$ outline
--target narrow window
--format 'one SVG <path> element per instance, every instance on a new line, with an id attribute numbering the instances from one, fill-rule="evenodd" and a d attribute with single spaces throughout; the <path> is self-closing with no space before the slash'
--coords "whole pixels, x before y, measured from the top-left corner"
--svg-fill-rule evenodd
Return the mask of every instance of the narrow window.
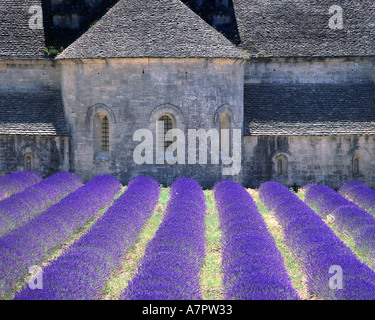
<path id="1" fill-rule="evenodd" d="M 32 154 L 28 153 L 25 156 L 25 160 L 24 167 L 26 171 L 32 171 L 33 169 L 33 158 Z"/>
<path id="2" fill-rule="evenodd" d="M 159 145 L 164 147 L 164 151 L 166 151 L 169 146 L 174 142 L 172 141 L 165 141 L 165 136 L 168 131 L 173 129 L 173 118 L 168 115 L 164 115 L 160 117 L 158 121 L 163 122 L 163 125 L 164 135 L 161 134 L 158 138 L 160 143 Z"/>
<path id="3" fill-rule="evenodd" d="M 219 127 L 220 133 L 220 143 L 221 153 L 222 157 L 229 157 L 231 152 L 231 143 L 232 139 L 231 124 L 231 118 L 229 114 L 227 113 L 223 113 L 220 117 Z"/>
<path id="4" fill-rule="evenodd" d="M 109 151 L 109 123 L 107 115 L 102 118 L 102 122 L 101 146 L 102 151 Z"/>
<path id="5" fill-rule="evenodd" d="M 353 159 L 353 174 L 356 175 L 360 175 L 360 156 L 355 156 Z"/>
<path id="6" fill-rule="evenodd" d="M 288 161 L 285 155 L 280 155 L 282 156 L 277 157 L 276 162 L 276 169 L 277 175 L 282 176 L 287 176 L 288 174 Z"/>
<path id="7" fill-rule="evenodd" d="M 282 175 L 283 174 L 282 165 L 283 165 L 281 157 L 280 156 L 277 160 L 277 173 L 278 175 Z"/>

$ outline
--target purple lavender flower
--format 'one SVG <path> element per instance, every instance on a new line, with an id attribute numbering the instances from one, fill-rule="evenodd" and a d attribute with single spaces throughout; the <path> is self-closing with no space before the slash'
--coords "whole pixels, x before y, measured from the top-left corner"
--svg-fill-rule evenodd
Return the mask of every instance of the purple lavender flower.
<path id="1" fill-rule="evenodd" d="M 355 181 L 350 181 L 345 183 L 339 188 L 338 192 L 343 195 L 345 196 L 353 187 L 362 186 L 360 187 L 366 186 L 363 183 Z"/>
<path id="2" fill-rule="evenodd" d="M 67 195 L 83 185 L 82 181 L 79 177 L 72 173 L 66 172 L 60 172 L 30 187 L 19 193 L 15 194 L 10 197 L 0 201 L 0 237 L 16 227 L 20 226 L 33 218 L 54 204 Z"/>
<path id="3" fill-rule="evenodd" d="M 165 214 L 164 219 L 151 242 L 147 245 L 145 254 L 136 275 L 122 294 L 120 299 L 137 300 L 192 300 L 201 299 L 199 275 L 205 254 L 205 196 L 199 184 L 192 179 L 180 178 L 171 185 L 171 196 Z"/>
<path id="4" fill-rule="evenodd" d="M 341 196 L 333 190 L 327 186 L 321 185 L 311 184 L 306 188 L 305 203 L 312 205 L 318 210 L 319 214 L 325 218 L 329 214 L 331 214 L 333 210 L 340 206 L 348 206 L 353 205 L 353 203 Z"/>
<path id="5" fill-rule="evenodd" d="M 78 229 L 82 227 L 102 209 L 113 201 L 113 197 L 121 190 L 121 184 L 117 179 L 108 175 L 104 175 L 96 177 L 70 194 L 54 205 L 24 225 L 11 231 L 11 232 L 0 239 L 0 297 L 7 293 L 17 281 L 21 281 L 24 277 L 28 275 L 28 271 L 31 266 L 37 265 L 55 249 L 67 241 Z"/>
<path id="6" fill-rule="evenodd" d="M 287 188 L 276 182 L 271 181 L 262 184 L 259 189 L 260 197 L 268 209 L 273 211 L 276 217 L 284 229 L 285 241 L 302 265 L 308 278 L 307 284 L 310 292 L 322 299 L 357 300 L 375 299 L 375 273 L 366 265 L 358 260 L 352 251 L 339 239 L 322 219 L 314 211 Z M 330 273 L 333 268 L 339 267 L 342 271 L 342 287 L 337 287 L 330 282 L 334 274 Z M 324 214 L 328 213 L 322 206 Z M 312 191 L 311 186 L 307 189 Z"/>
<path id="7" fill-rule="evenodd" d="M 338 192 L 342 195 L 350 199 L 360 207 L 365 210 L 369 211 L 373 215 L 375 215 L 375 190 L 368 188 L 365 184 L 355 181 L 351 181 L 344 184 L 339 188 Z"/>
<path id="8" fill-rule="evenodd" d="M 61 256 L 43 271 L 43 290 L 32 290 L 29 286 L 25 286 L 22 291 L 15 296 L 15 300 L 48 300 L 52 299 L 63 300 L 90 300 L 99 299 L 106 283 L 109 279 L 112 271 L 121 265 L 122 260 L 128 251 L 135 243 L 137 236 L 152 212 L 158 200 L 159 190 L 158 182 L 149 177 L 139 176 L 131 181 L 128 188 L 95 224 L 90 231 L 70 247 L 67 253 Z"/>
<path id="9" fill-rule="evenodd" d="M 220 219 L 220 225 L 222 232 L 222 265 L 225 299 L 250 300 L 274 300 L 299 299 L 285 268 L 283 258 L 276 245 L 274 239 L 270 233 L 255 203 L 245 188 L 233 181 L 222 181 L 214 187 L 214 192 Z"/>
<path id="10" fill-rule="evenodd" d="M 340 230 L 344 230 L 353 236 L 355 244 L 357 249 L 361 249 L 369 253 L 373 256 L 375 256 L 375 218 L 366 211 L 360 208 L 355 204 L 345 198 L 339 193 L 326 186 L 316 185 L 310 185 L 306 192 L 305 202 L 310 205 L 316 207 L 318 213 L 323 216 L 330 214 L 334 219 L 334 223 Z M 340 191 L 346 190 L 346 192 L 358 191 L 358 189 L 364 187 L 359 185 L 356 183 L 347 183 Z"/>
<path id="11" fill-rule="evenodd" d="M 31 186 L 41 181 L 43 177 L 39 173 L 31 171 L 22 171 L 9 174 L 0 178 L 0 200 L 4 199 L 12 195 L 22 191 Z"/>

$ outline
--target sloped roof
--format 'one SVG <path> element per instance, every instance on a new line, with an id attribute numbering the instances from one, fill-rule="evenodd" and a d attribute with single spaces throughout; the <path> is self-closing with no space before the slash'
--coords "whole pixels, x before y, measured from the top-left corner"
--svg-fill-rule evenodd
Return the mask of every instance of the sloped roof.
<path id="1" fill-rule="evenodd" d="M 249 54 L 254 55 L 263 51 L 263 54 L 278 57 L 316 56 L 326 57 L 357 56 L 375 56 L 375 1 L 371 0 L 261 0 L 233 0 L 237 24 L 241 41 L 240 46 L 243 50 L 247 50 Z M 334 15 L 329 13 L 329 9 L 333 4 L 341 7 L 343 11 L 343 30 L 329 28 L 329 20 Z"/>
<path id="2" fill-rule="evenodd" d="M 60 92 L 55 92 L 51 91 L 45 92 L 26 92 L 4 91 L 0 91 L 0 135 L 27 135 L 50 136 L 66 136 L 67 132 L 66 127 Z"/>
<path id="3" fill-rule="evenodd" d="M 248 58 L 245 54 L 221 34 L 203 20 L 179 0 L 121 0 L 112 8 L 91 28 L 58 56 L 57 59 L 113 58 L 135 58 L 144 57 L 167 58 Z"/>
<path id="4" fill-rule="evenodd" d="M 371 83 L 345 84 L 266 84 L 245 84 L 245 96 L 244 135 L 280 135 L 297 136 L 348 135 L 375 135 L 375 84 Z"/>
<path id="5" fill-rule="evenodd" d="M 47 59 L 47 58 L 43 50 L 45 46 L 44 35 L 44 29 L 31 29 L 29 26 L 29 21 L 33 14 L 28 13 L 31 7 L 36 5 L 42 7 L 42 0 L 2 0 L 0 6 L 0 60 L 19 59 Z"/>

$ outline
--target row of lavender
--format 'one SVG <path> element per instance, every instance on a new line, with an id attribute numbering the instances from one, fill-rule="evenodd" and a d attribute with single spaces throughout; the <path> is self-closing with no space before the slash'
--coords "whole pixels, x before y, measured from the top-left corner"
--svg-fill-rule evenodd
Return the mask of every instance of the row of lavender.
<path id="1" fill-rule="evenodd" d="M 0 178 L 0 200 L 22 191 L 31 186 L 41 181 L 43 177 L 39 173 L 30 171 L 20 171 L 22 172 L 17 172 L 4 176 Z"/>
<path id="2" fill-rule="evenodd" d="M 245 188 L 235 182 L 229 181 L 224 181 L 217 184 L 214 189 L 215 198 L 220 219 L 220 225 L 222 232 L 222 268 L 225 299 L 256 300 L 280 300 L 299 299 L 285 268 L 283 259 L 274 239 L 268 230 L 265 221 L 259 212 L 256 204 Z"/>
<path id="3" fill-rule="evenodd" d="M 25 278 L 28 274 L 30 267 L 40 264 L 53 250 L 64 244 L 76 231 L 91 219 L 95 217 L 99 211 L 111 203 L 115 194 L 119 192 L 122 186 L 118 180 L 111 176 L 106 175 L 102 176 L 98 176 L 76 190 L 24 225 L 14 229 L 9 233 L 0 239 L 0 297 L 10 292 L 16 283 Z"/>
<path id="4" fill-rule="evenodd" d="M 323 221 L 319 215 L 287 188 L 276 182 L 265 182 L 259 189 L 260 197 L 268 209 L 274 212 L 276 217 L 283 228 L 286 243 L 301 263 L 308 278 L 308 290 L 322 299 L 339 299 L 356 300 L 375 299 L 375 273 L 366 265 L 360 262 L 353 253 L 333 232 L 327 224 Z M 334 271 L 342 273 L 342 283 L 331 283 Z"/>
<path id="5" fill-rule="evenodd" d="M 338 192 L 342 195 L 353 201 L 355 203 L 360 207 L 375 216 L 375 190 L 369 188 L 362 183 L 356 181 L 348 182 L 341 186 Z"/>
<path id="6" fill-rule="evenodd" d="M 85 235 L 72 245 L 68 251 L 43 270 L 43 290 L 32 290 L 29 286 L 25 286 L 21 292 L 16 295 L 15 300 L 33 300 L 37 299 L 44 300 L 90 300 L 99 299 L 108 280 L 113 270 L 121 266 L 121 262 L 128 251 L 134 244 L 137 236 L 156 205 L 159 193 L 159 186 L 156 181 L 148 177 L 140 176 L 130 181 L 127 189 Z"/>
<path id="7" fill-rule="evenodd" d="M 128 189 L 86 235 L 73 244 L 70 249 L 47 268 L 44 273 L 45 285 L 43 290 L 32 290 L 26 286 L 15 299 L 98 299 L 111 273 L 115 269 L 131 246 L 157 202 L 159 191 L 157 182 L 149 177 L 140 177 L 130 182 Z M 199 273 L 204 257 L 204 233 L 205 199 L 201 187 L 192 179 L 179 179 L 172 185 L 170 201 L 163 221 L 154 238 L 148 246 L 137 275 L 121 295 L 121 299 L 200 299 Z M 223 235 L 223 267 L 225 298 L 230 299 L 299 299 L 286 272 L 281 255 L 266 225 L 249 193 L 242 186 L 230 181 L 224 181 L 217 184 L 214 189 Z M 356 259 L 354 255 L 333 233 L 316 213 L 285 187 L 274 182 L 263 183 L 259 190 L 261 199 L 275 214 L 284 229 L 287 243 L 302 263 L 308 276 L 310 290 L 322 299 L 375 299 L 375 273 Z M 27 267 L 40 263 L 52 250 L 63 243 L 102 208 L 110 203 L 121 186 L 117 179 L 110 176 L 101 176 L 95 178 L 26 224 L 13 230 L 0 240 L 0 272 L 6 276 L 0 277 L 0 296 L 10 290 L 13 285 L 27 274 Z M 322 215 L 332 214 L 348 230 L 360 225 L 371 233 L 374 218 L 329 188 L 321 186 L 310 185 L 307 189 L 306 202 L 315 206 Z M 82 184 L 75 175 L 62 173 L 49 178 L 56 200 L 67 188 L 76 189 Z M 339 266 L 344 272 L 344 290 L 335 290 L 329 287 L 331 266 Z M 30 197 L 25 197 L 30 209 L 39 207 L 38 199 L 32 202 L 33 188 L 38 186 L 41 191 L 48 189 L 48 178 L 21 193 L 30 190 Z M 357 190 L 362 190 L 363 186 L 351 183 L 340 188 L 342 193 Z M 24 222 L 36 215 L 32 213 L 23 215 L 17 220 Z M 367 234 L 360 239 L 369 243 Z"/>
<path id="8" fill-rule="evenodd" d="M 317 212 L 324 218 L 331 214 L 334 223 L 341 231 L 344 230 L 352 235 L 357 249 L 370 254 L 370 256 L 375 257 L 375 218 L 368 212 L 347 199 L 339 193 L 346 194 L 355 195 L 359 204 L 363 202 L 357 199 L 365 195 L 365 199 L 369 193 L 370 195 L 372 190 L 359 183 L 348 182 L 341 187 L 338 193 L 326 186 L 312 184 L 305 187 L 306 191 L 305 202 L 316 209 Z"/>
<path id="9" fill-rule="evenodd" d="M 83 185 L 82 180 L 73 173 L 65 172 L 59 172 L 27 188 L 23 191 L 15 194 L 1 201 L 0 202 L 0 237 L 7 233 L 13 229 L 24 224 L 51 206 L 59 201 L 64 197 L 77 189 Z M 10 186 L 14 180 L 18 180 L 14 178 L 9 179 Z M 27 173 L 22 172 L 18 175 L 28 175 Z M 33 173 L 29 175 L 34 177 Z"/>
<path id="10" fill-rule="evenodd" d="M 126 300 L 190 300 L 201 299 L 199 275 L 205 254 L 205 197 L 202 189 L 198 183 L 193 180 L 185 178 L 180 178 L 171 185 L 171 197 L 168 203 L 164 218 L 154 237 L 148 245 L 137 273 L 119 298 Z"/>

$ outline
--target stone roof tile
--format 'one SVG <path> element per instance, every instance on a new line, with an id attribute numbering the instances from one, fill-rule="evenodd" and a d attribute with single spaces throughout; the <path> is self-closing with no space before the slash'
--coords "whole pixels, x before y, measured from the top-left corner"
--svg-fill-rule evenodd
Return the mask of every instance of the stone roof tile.
<path id="1" fill-rule="evenodd" d="M 264 84 L 245 84 L 244 135 L 278 135 L 307 136 L 326 135 L 375 135 L 375 83 L 337 84 Z"/>
<path id="2" fill-rule="evenodd" d="M 51 91 L 45 92 L 26 92 L 4 91 L 0 91 L 0 135 L 27 135 L 50 136 L 68 136 L 66 127 L 60 92 L 55 92 Z"/>
<path id="3" fill-rule="evenodd" d="M 29 13 L 30 6 L 38 6 L 42 9 L 42 0 L 2 0 L 0 6 L 0 60 L 4 60 L 47 59 L 43 49 L 45 48 L 44 29 L 36 29 L 30 28 L 29 23 L 33 13 Z"/>
<path id="4" fill-rule="evenodd" d="M 246 55 L 226 38 L 203 20 L 179 0 L 121 0 L 112 8 L 91 28 L 58 56 L 57 59 L 119 58 L 138 58 L 142 57 L 155 58 L 232 58 L 247 59 Z"/>
<path id="5" fill-rule="evenodd" d="M 236 22 L 241 40 L 240 47 L 252 56 L 258 54 L 279 57 L 317 56 L 322 57 L 363 56 L 375 56 L 375 9 L 375 2 L 371 0 L 292 0 L 233 0 L 236 17 Z M 332 5 L 341 6 L 343 15 L 343 29 L 330 29 L 329 21 L 333 14 L 328 11 Z"/>

